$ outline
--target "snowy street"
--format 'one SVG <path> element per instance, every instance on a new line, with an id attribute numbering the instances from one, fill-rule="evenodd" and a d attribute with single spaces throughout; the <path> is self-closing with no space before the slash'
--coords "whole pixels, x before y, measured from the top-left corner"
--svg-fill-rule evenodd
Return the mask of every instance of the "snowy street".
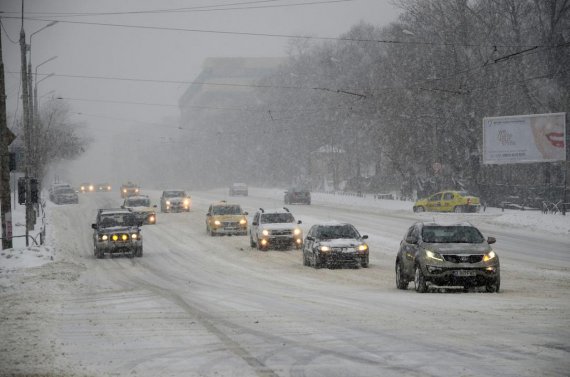
<path id="1" fill-rule="evenodd" d="M 79 205 L 48 205 L 48 245 L 55 261 L 31 268 L 6 267 L 3 255 L 0 273 L 0 375 L 27 374 L 89 376 L 491 376 L 565 376 L 570 368 L 570 226 L 567 217 L 535 213 L 505 212 L 492 208 L 478 214 L 414 214 L 410 202 L 313 195 L 313 205 L 288 206 L 306 232 L 312 224 L 330 219 L 351 222 L 363 234 L 369 235 L 370 267 L 357 269 L 315 269 L 303 266 L 300 250 L 273 250 L 263 252 L 250 248 L 248 236 L 209 237 L 205 229 L 205 214 L 210 203 L 223 198 L 240 203 L 250 216 L 259 208 L 283 207 L 283 191 L 250 188 L 250 197 L 227 198 L 227 189 L 192 193 L 193 204 L 191 213 L 159 214 L 157 224 L 143 227 L 144 253 L 143 258 L 111 257 L 100 260 L 93 258 L 92 225 L 98 208 L 118 207 L 121 203 L 118 192 L 81 195 Z M 394 264 L 400 240 L 409 226 L 418 219 L 447 221 L 470 221 L 486 235 L 498 238 L 494 248 L 501 260 L 501 292 L 438 290 L 423 294 L 415 293 L 412 282 L 406 292 L 395 289 Z M 157 205 L 160 191 L 146 191 Z"/>

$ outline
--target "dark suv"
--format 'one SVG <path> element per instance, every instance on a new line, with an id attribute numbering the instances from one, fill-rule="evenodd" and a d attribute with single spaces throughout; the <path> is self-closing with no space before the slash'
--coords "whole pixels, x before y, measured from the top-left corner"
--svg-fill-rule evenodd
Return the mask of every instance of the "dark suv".
<path id="1" fill-rule="evenodd" d="M 140 231 L 141 222 L 136 217 L 134 213 L 128 209 L 100 209 L 97 214 L 96 223 L 92 224 L 93 230 L 94 254 L 96 258 L 103 258 L 105 253 L 115 254 L 116 253 L 122 253 L 131 256 L 142 257 L 143 251 L 142 237 Z"/>
<path id="2" fill-rule="evenodd" d="M 311 194 L 309 190 L 303 188 L 299 188 L 293 187 L 295 188 L 290 188 L 285 192 L 284 199 L 284 204 L 304 204 L 311 205 Z"/>
<path id="3" fill-rule="evenodd" d="M 478 229 L 469 223 L 462 223 L 447 225 L 431 222 L 427 223 L 417 222 L 409 228 L 400 244 L 395 266 L 397 289 L 407 289 L 409 282 L 413 280 L 416 291 L 422 293 L 427 291 L 428 285 L 445 286 L 460 286 L 466 289 L 473 287 L 484 286 L 488 292 L 498 292 L 500 287 L 500 269 L 499 258 L 490 245 L 497 241 L 492 236 L 485 239 Z"/>

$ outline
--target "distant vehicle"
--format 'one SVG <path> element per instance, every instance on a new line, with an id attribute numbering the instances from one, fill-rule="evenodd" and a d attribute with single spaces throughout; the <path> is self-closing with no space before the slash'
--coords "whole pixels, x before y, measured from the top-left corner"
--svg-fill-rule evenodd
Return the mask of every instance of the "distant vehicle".
<path id="1" fill-rule="evenodd" d="M 187 194 L 184 190 L 163 190 L 161 197 L 161 212 L 165 213 L 170 212 L 190 212 L 191 206 L 191 196 Z"/>
<path id="2" fill-rule="evenodd" d="M 478 286 L 485 286 L 488 292 L 499 292 L 500 284 L 500 269 L 499 258 L 490 245 L 497 241 L 492 236 L 485 239 L 478 229 L 469 223 L 461 223 L 449 225 L 430 222 L 417 222 L 409 228 L 400 244 L 395 266 L 396 276 L 396 286 L 400 289 L 407 289 L 409 282 L 413 280 L 416 291 L 422 293 L 427 291 L 429 285 L 444 286 L 460 286 L 466 289 Z"/>
<path id="3" fill-rule="evenodd" d="M 288 189 L 285 193 L 284 198 L 284 204 L 304 204 L 311 205 L 311 194 L 309 190 L 302 188 L 293 187 Z"/>
<path id="4" fill-rule="evenodd" d="M 144 225 L 149 225 L 156 224 L 157 219 L 156 214 L 156 205 L 152 206 L 150 199 L 147 195 L 139 195 L 137 196 L 131 196 L 124 199 L 124 202 L 121 208 L 130 209 L 135 215 L 140 222 Z"/>
<path id="5" fill-rule="evenodd" d="M 243 211 L 239 204 L 230 204 L 225 201 L 210 204 L 206 217 L 206 231 L 211 237 L 219 234 L 232 235 L 247 235 L 247 217 L 248 213 Z"/>
<path id="6" fill-rule="evenodd" d="M 79 200 L 78 195 L 75 189 L 71 185 L 67 184 L 55 184 L 50 187 L 49 192 L 49 198 L 53 203 L 58 204 L 77 204 Z"/>
<path id="7" fill-rule="evenodd" d="M 82 183 L 80 186 L 80 192 L 82 193 L 86 193 L 95 192 L 95 185 L 91 183 L 89 183 L 85 182 L 87 183 Z"/>
<path id="8" fill-rule="evenodd" d="M 413 209 L 414 212 L 434 211 L 435 212 L 454 212 L 458 213 L 465 212 L 479 212 L 481 207 L 479 198 L 471 195 L 464 191 L 456 191 L 450 190 L 448 191 L 443 191 L 432 195 L 427 198 L 420 199 L 414 204 Z"/>
<path id="9" fill-rule="evenodd" d="M 303 265 L 316 268 L 346 265 L 368 267 L 369 263 L 369 248 L 365 240 L 369 237 L 366 235 L 361 235 L 353 225 L 347 223 L 333 222 L 313 225 L 308 232 L 303 245 Z"/>
<path id="10" fill-rule="evenodd" d="M 94 254 L 96 258 L 103 258 L 105 253 L 114 254 L 118 253 L 127 254 L 132 257 L 142 257 L 143 253 L 143 247 L 141 231 L 140 227 L 141 223 L 129 209 L 100 209 L 97 214 L 96 223 L 92 224 L 94 248 Z"/>
<path id="11" fill-rule="evenodd" d="M 112 190 L 112 186 L 110 184 L 106 183 L 100 183 L 95 186 L 97 191 L 100 192 L 109 192 Z"/>
<path id="12" fill-rule="evenodd" d="M 251 247 L 256 247 L 260 250 L 267 250 L 270 248 L 295 246 L 298 250 L 302 247 L 303 239 L 303 233 L 301 229 L 298 225 L 302 223 L 300 220 L 296 221 L 294 217 L 287 208 L 265 210 L 260 208 L 254 216 L 250 228 L 250 243 Z"/>
<path id="13" fill-rule="evenodd" d="M 130 196 L 134 196 L 139 194 L 139 186 L 129 181 L 121 186 L 120 190 L 121 194 L 121 198 L 126 198 Z"/>
<path id="14" fill-rule="evenodd" d="M 243 183 L 234 183 L 230 186 L 229 191 L 229 196 L 248 196 L 248 188 L 247 184 Z"/>

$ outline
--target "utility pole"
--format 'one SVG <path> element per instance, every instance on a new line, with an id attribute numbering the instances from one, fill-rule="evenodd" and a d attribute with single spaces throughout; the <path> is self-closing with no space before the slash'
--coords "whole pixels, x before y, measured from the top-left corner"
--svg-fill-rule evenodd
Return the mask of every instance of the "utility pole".
<path id="1" fill-rule="evenodd" d="M 11 204 L 10 179 L 9 156 L 8 145 L 10 141 L 9 137 L 11 134 L 7 127 L 6 106 L 4 71 L 3 59 L 2 55 L 1 30 L 0 31 L 0 203 L 1 215 L 2 237 L 2 249 L 8 249 L 12 248 L 12 227 Z"/>
<path id="2" fill-rule="evenodd" d="M 30 127 L 30 121 L 28 81 L 26 57 L 26 49 L 27 51 L 25 36 L 23 14 L 24 16 L 24 1 L 22 0 L 22 22 L 20 36 L 21 60 L 22 93 L 23 110 L 24 130 L 25 179 L 26 195 L 25 201 L 26 213 L 25 211 L 26 219 L 25 236 L 27 248 L 29 245 L 29 230 L 31 230 L 31 220 L 33 208 L 30 200 L 31 198 L 30 175 L 30 146 L 31 142 Z"/>

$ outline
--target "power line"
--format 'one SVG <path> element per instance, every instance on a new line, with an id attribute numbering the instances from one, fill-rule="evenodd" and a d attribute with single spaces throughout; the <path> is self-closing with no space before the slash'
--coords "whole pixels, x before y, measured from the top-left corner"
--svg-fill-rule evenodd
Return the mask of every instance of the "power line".
<path id="1" fill-rule="evenodd" d="M 444 42 L 414 41 L 409 41 L 382 39 L 348 38 L 349 37 L 321 37 L 283 34 L 263 33 L 229 31 L 198 29 L 194 29 L 167 27 L 163 27 L 144 25 L 135 25 L 110 23 L 79 21 L 70 21 L 30 17 L 23 17 L 27 20 L 48 22 L 57 21 L 61 23 L 97 26 L 104 26 L 120 28 L 169 31 L 186 32 L 216 34 L 261 37 L 315 40 L 355 42 L 408 45 L 441 46 L 480 47 L 524 48 L 537 47 L 550 47 L 547 45 L 509 45 L 489 44 L 485 45 L 479 44 L 464 44 Z M 20 17 L 10 16 L 5 19 L 15 19 L 20 20 Z"/>

